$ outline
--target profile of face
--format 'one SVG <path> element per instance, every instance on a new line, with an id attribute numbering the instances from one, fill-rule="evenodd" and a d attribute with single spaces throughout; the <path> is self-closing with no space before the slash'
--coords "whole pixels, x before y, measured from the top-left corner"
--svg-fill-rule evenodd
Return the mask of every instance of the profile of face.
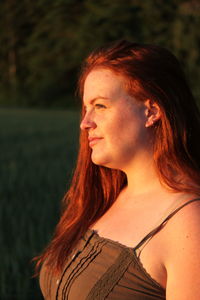
<path id="1" fill-rule="evenodd" d="M 155 106 L 151 113 L 150 101 L 148 100 L 144 103 L 138 101 L 128 94 L 125 87 L 125 78 L 108 69 L 94 69 L 87 75 L 84 85 L 83 102 L 86 112 L 80 126 L 82 130 L 88 131 L 88 141 L 92 151 L 91 159 L 95 164 L 124 171 L 131 164 L 150 151 L 151 145 L 150 146 L 151 135 L 148 128 L 153 124 L 152 120 L 159 117 L 155 112 Z"/>

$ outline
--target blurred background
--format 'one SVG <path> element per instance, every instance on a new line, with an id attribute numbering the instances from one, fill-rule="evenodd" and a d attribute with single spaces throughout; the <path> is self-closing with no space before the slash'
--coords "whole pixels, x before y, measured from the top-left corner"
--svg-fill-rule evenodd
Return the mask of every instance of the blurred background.
<path id="1" fill-rule="evenodd" d="M 126 0 L 56 0 L 52 1 L 48 0 L 1 0 L 0 5 L 0 142 L 1 147 L 0 158 L 0 222 L 1 226 L 0 243 L 1 260 L 0 265 L 0 299 L 5 300 L 38 300 L 42 299 L 38 284 L 38 279 L 32 278 L 33 270 L 32 257 L 40 253 L 50 239 L 54 228 L 59 218 L 60 203 L 68 187 L 75 163 L 78 144 L 79 112 L 79 102 L 75 95 L 76 86 L 81 62 L 91 50 L 106 43 L 119 39 L 128 39 L 136 42 L 157 44 L 165 47 L 172 51 L 180 60 L 198 103 L 200 103 L 200 88 L 199 84 L 200 72 L 199 64 L 200 60 L 200 1 L 168 0 Z"/>

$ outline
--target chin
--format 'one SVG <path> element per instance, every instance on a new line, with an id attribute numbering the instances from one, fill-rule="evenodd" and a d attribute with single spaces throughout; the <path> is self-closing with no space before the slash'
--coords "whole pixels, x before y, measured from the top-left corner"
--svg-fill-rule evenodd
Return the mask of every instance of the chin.
<path id="1" fill-rule="evenodd" d="M 112 160 L 109 159 L 104 157 L 105 158 L 101 157 L 96 157 L 92 155 L 91 159 L 94 164 L 97 165 L 104 167 L 110 168 L 113 169 L 120 169 L 115 165 L 117 164 L 113 164 Z"/>
<path id="2" fill-rule="evenodd" d="M 92 154 L 91 159 L 93 163 L 100 166 L 104 166 L 107 167 L 108 163 L 108 161 L 105 157 L 101 157 L 98 155 L 99 156 Z"/>

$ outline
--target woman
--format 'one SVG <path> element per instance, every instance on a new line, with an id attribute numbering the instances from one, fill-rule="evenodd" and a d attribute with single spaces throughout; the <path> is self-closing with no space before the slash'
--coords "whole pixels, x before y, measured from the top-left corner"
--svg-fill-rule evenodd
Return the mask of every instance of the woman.
<path id="1" fill-rule="evenodd" d="M 37 267 L 42 266 L 40 273 L 40 284 L 45 299 L 126 299 L 147 300 L 151 299 L 190 300 L 200 299 L 200 258 L 200 146 L 199 142 L 200 130 L 200 118 L 198 110 L 177 60 L 169 51 L 157 46 L 136 44 L 126 41 L 121 41 L 100 49 L 91 54 L 84 63 L 79 83 L 79 90 L 83 104 L 79 155 L 77 165 L 70 189 L 64 199 L 64 209 L 53 239 L 38 261 Z"/>

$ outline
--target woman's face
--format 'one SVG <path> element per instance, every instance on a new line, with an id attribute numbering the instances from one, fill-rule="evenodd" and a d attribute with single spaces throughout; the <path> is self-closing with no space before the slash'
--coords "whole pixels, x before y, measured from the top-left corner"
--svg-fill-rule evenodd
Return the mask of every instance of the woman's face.
<path id="1" fill-rule="evenodd" d="M 89 145 L 92 150 L 92 154 L 91 159 L 95 164 L 105 166 L 110 168 L 124 170 L 132 163 L 139 158 L 141 153 L 148 150 L 149 137 L 148 130 L 145 126 L 147 119 L 145 112 L 146 108 L 144 104 L 138 102 L 126 92 L 124 85 L 124 78 L 107 69 L 97 69 L 91 71 L 85 79 L 83 100 L 86 111 L 85 115 L 81 123 L 81 129 L 88 132 Z"/>

